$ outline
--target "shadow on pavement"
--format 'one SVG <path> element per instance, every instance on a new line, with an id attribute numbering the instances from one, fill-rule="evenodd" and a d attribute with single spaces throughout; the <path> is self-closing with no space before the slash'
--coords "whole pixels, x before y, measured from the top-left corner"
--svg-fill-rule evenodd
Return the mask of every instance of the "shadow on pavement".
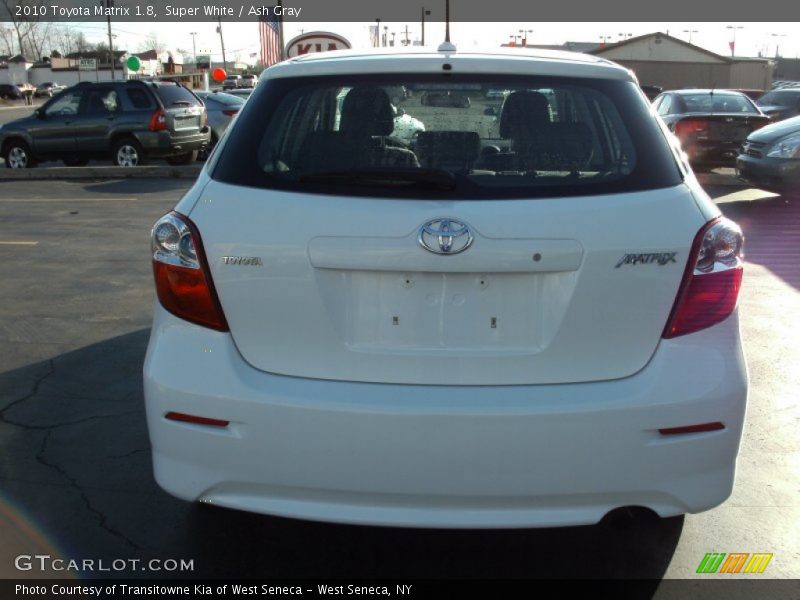
<path id="1" fill-rule="evenodd" d="M 142 396 L 141 370 L 149 331 L 143 329 L 0 374 L 0 507 L 18 518 L 0 519 L 0 539 L 19 540 L 21 530 L 1 531 L 22 521 L 65 556 L 75 558 L 181 558 L 194 560 L 194 571 L 185 573 L 122 572 L 111 575 L 137 577 L 389 577 L 447 578 L 614 577 L 654 579 L 654 589 L 670 563 L 681 533 L 684 518 L 661 520 L 644 516 L 610 519 L 596 526 L 552 529 L 490 531 L 397 529 L 326 524 L 256 515 L 181 502 L 161 491 L 153 480 Z M 30 537 L 13 549 L 16 554 L 28 553 L 42 546 Z"/>
<path id="2" fill-rule="evenodd" d="M 153 179 L 140 179 L 133 178 L 108 181 L 101 183 L 91 183 L 84 185 L 87 192 L 102 194 L 118 194 L 126 196 L 139 193 L 155 193 L 161 190 L 176 190 L 180 189 L 187 190 L 193 185 L 194 179 L 163 178 Z"/>
<path id="3" fill-rule="evenodd" d="M 720 204 L 721 209 L 725 215 L 739 223 L 745 235 L 745 258 L 747 262 L 758 264 L 763 266 L 797 289 L 800 289 L 800 199 L 788 199 L 783 195 L 754 201 L 736 201 Z"/>

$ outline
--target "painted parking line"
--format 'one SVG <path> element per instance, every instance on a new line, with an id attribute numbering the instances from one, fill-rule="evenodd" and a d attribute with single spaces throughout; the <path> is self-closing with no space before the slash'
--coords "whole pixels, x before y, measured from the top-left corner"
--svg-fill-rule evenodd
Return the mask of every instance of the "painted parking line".
<path id="1" fill-rule="evenodd" d="M 26 203 L 45 202 L 64 202 L 68 203 L 83 202 L 129 202 L 136 201 L 138 197 L 114 197 L 88 198 L 84 197 L 80 198 L 63 198 L 42 197 L 38 198 L 0 198 L 0 203 L 9 203 L 22 202 Z"/>
<path id="2" fill-rule="evenodd" d="M 12 245 L 29 246 L 33 246 L 38 245 L 39 241 L 4 241 L 0 240 L 0 245 Z"/>

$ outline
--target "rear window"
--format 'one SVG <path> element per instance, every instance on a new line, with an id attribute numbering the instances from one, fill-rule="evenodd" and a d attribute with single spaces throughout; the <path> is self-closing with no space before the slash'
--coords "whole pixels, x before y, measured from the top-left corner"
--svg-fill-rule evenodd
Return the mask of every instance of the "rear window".
<path id="1" fill-rule="evenodd" d="M 670 148 L 635 84 L 628 82 L 561 78 L 437 75 L 323 77 L 268 80 L 247 103 L 214 167 L 213 177 L 228 183 L 267 188 L 312 191 L 319 193 L 427 197 L 481 198 L 599 194 L 674 186 L 682 180 Z"/>
<path id="2" fill-rule="evenodd" d="M 723 94 L 717 93 L 713 94 L 705 93 L 703 94 L 685 94 L 680 95 L 685 107 L 685 112 L 718 112 L 737 113 L 741 112 L 748 113 L 757 113 L 758 110 L 750 99 L 743 95 L 733 94 Z"/>
<path id="3" fill-rule="evenodd" d="M 790 106 L 800 101 L 800 90 L 795 91 L 776 91 L 770 92 L 760 97 L 758 101 L 758 105 L 765 106 L 773 105 L 782 106 Z"/>
<path id="4" fill-rule="evenodd" d="M 183 106 L 201 106 L 201 102 L 195 95 L 185 88 L 176 84 L 164 84 L 154 86 L 156 93 L 163 104 L 165 108 L 169 108 Z"/>

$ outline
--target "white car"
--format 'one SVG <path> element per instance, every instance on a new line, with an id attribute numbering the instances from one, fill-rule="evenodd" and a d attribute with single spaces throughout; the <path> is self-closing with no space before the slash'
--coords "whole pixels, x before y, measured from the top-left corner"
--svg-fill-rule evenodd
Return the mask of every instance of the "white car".
<path id="1" fill-rule="evenodd" d="M 591 524 L 620 507 L 646 507 L 662 517 L 704 511 L 722 503 L 731 494 L 748 387 L 736 306 L 742 275 L 742 233 L 705 194 L 628 70 L 598 57 L 543 51 L 402 53 L 395 48 L 386 53 L 349 51 L 308 55 L 272 66 L 207 163 L 194 187 L 152 229 L 152 255 L 158 300 L 144 370 L 144 390 L 156 481 L 178 498 L 262 513 L 326 521 L 420 527 L 522 527 Z M 426 126 L 412 145 L 390 144 L 395 115 L 386 87 L 440 91 L 475 98 L 472 108 L 423 106 L 414 94 L 399 107 Z M 484 116 L 480 101 L 492 89 L 508 90 L 499 117 Z"/>

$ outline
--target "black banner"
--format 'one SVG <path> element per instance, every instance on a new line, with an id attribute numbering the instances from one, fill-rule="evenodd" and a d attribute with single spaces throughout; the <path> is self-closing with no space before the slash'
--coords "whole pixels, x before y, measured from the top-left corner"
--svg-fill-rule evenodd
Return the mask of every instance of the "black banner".
<path id="1" fill-rule="evenodd" d="M 747 600 L 751 599 L 796 600 L 800 595 L 800 580 L 732 579 L 713 576 L 707 578 L 692 580 L 446 580 L 222 580 L 191 581 L 187 580 L 0 580 L 0 599 L 34 598 L 52 600 L 74 599 L 203 598 L 323 598 L 327 597 L 424 599 L 473 598 L 510 598 L 581 599 L 585 598 L 697 600 Z"/>
<path id="2" fill-rule="evenodd" d="M 450 19 L 455 22 L 540 22 L 555 21 L 608 22 L 675 21 L 690 20 L 694 22 L 771 21 L 793 21 L 799 16 L 794 4 L 783 0 L 761 0 L 757 5 L 749 0 L 707 0 L 699 3 L 688 0 L 673 0 L 668 3 L 642 2 L 638 0 L 615 0 L 611 2 L 522 2 L 518 0 L 451 0 Z M 72 22 L 105 21 L 109 15 L 114 21 L 143 22 L 158 22 L 257 21 L 268 13 L 276 11 L 277 0 L 8 0 L 0 3 L 0 21 L 30 20 Z M 300 23 L 323 22 L 373 22 L 377 19 L 387 22 L 411 22 L 421 20 L 423 10 L 427 21 L 443 21 L 445 17 L 445 0 L 428 0 L 417 3 L 397 0 L 286 0 L 277 9 L 284 21 Z"/>

